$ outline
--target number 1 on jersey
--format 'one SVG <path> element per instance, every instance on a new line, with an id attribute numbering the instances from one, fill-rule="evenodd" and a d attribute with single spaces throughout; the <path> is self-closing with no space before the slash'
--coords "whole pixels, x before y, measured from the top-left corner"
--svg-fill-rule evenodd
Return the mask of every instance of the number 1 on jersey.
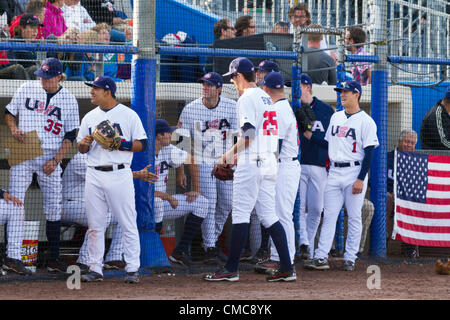
<path id="1" fill-rule="evenodd" d="M 353 148 L 352 152 L 355 153 L 356 153 L 356 148 L 357 142 L 355 142 L 357 141 L 353 142 Z"/>

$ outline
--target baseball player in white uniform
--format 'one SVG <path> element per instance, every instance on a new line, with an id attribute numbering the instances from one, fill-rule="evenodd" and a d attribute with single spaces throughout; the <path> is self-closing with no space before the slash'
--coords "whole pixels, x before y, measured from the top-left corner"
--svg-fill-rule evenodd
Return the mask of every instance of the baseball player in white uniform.
<path id="1" fill-rule="evenodd" d="M 276 187 L 276 212 L 285 231 L 290 255 L 291 263 L 294 264 L 295 250 L 295 232 L 292 214 L 299 184 L 301 169 L 298 159 L 299 139 L 297 123 L 293 110 L 285 96 L 284 89 L 284 79 L 280 72 L 270 72 L 265 77 L 263 82 L 264 90 L 271 98 L 276 110 L 277 117 L 279 141 L 278 170 L 278 177 Z M 260 272 L 267 272 L 277 267 L 280 260 L 276 249 L 273 242 L 271 242 L 270 255 L 270 260 L 257 263 L 255 267 L 255 271 Z"/>
<path id="2" fill-rule="evenodd" d="M 28 275 L 32 273 L 29 269 L 26 268 L 22 261 L 22 257 L 21 253 L 22 245 L 24 220 L 23 204 L 21 200 L 9 194 L 6 190 L 0 189 L 0 224 L 7 224 L 7 240 L 6 257 L 4 258 L 2 268 L 22 275 Z"/>
<path id="3" fill-rule="evenodd" d="M 48 259 L 47 268 L 50 271 L 66 272 L 67 267 L 59 258 L 59 242 L 60 244 L 62 190 L 61 177 L 62 170 L 60 164 L 65 155 L 72 145 L 76 137 L 76 131 L 79 126 L 79 113 L 77 100 L 69 91 L 60 85 L 64 77 L 61 62 L 55 58 L 49 58 L 44 60 L 40 68 L 35 72 L 36 76 L 40 77 L 40 81 L 30 81 L 23 84 L 14 95 L 10 103 L 6 106 L 5 121 L 13 137 L 20 142 L 24 142 L 24 134 L 36 130 L 41 144 L 43 155 L 13 166 L 10 171 L 9 192 L 23 202 L 26 192 L 32 181 L 33 173 L 37 173 L 38 182 L 44 197 L 44 210 L 46 217 L 46 233 L 49 244 L 50 255 Z M 16 122 L 18 116 L 18 126 Z"/>
<path id="4" fill-rule="evenodd" d="M 324 139 L 328 142 L 328 153 L 330 161 L 330 169 L 326 187 L 325 186 L 324 214 L 318 247 L 314 254 L 314 259 L 310 262 L 304 264 L 305 268 L 320 270 L 329 270 L 328 257 L 334 238 L 337 218 L 344 203 L 346 207 L 348 218 L 348 229 L 342 268 L 346 271 L 353 271 L 360 244 L 362 228 L 361 210 L 367 187 L 367 174 L 371 164 L 374 149 L 379 145 L 376 125 L 373 119 L 358 106 L 362 91 L 360 84 L 355 81 L 349 81 L 334 89 L 340 94 L 344 110 L 334 113 L 331 120 Z"/>
<path id="5" fill-rule="evenodd" d="M 174 219 L 186 216 L 183 234 L 178 244 L 169 257 L 170 261 L 186 266 L 191 265 L 191 259 L 188 253 L 189 248 L 194 237 L 201 229 L 201 225 L 208 212 L 208 200 L 200 194 L 200 187 L 198 166 L 194 161 L 192 156 L 188 153 L 171 144 L 171 133 L 178 127 L 170 127 L 166 120 L 162 119 L 157 119 L 155 133 L 156 137 L 155 142 L 155 171 L 159 179 L 155 184 L 155 202 L 154 200 L 156 229 L 159 233 L 161 231 L 163 219 Z M 182 164 L 186 164 L 190 170 L 192 190 L 184 194 L 179 194 L 171 195 L 167 193 L 167 186 L 169 171 L 170 168 L 179 168 Z"/>
<path id="6" fill-rule="evenodd" d="M 202 224 L 202 235 L 206 258 L 204 262 L 208 264 L 218 264 L 218 250 L 216 244 L 232 208 L 232 181 L 221 181 L 211 176 L 211 172 L 217 160 L 227 150 L 233 145 L 233 141 L 237 131 L 236 101 L 221 96 L 223 81 L 222 76 L 214 72 L 206 73 L 199 81 L 202 82 L 202 96 L 188 104 L 183 108 L 177 125 L 184 130 L 193 143 L 193 154 L 198 164 L 200 176 L 200 183 L 202 195 L 208 199 L 209 203 L 208 213 Z M 178 170 L 179 174 L 184 170 Z"/>
<path id="7" fill-rule="evenodd" d="M 62 177 L 63 209 L 61 220 L 73 222 L 85 227 L 89 226 L 85 206 L 85 192 L 86 166 L 87 154 L 83 154 L 78 152 L 74 156 L 69 162 L 64 170 Z M 112 234 L 110 246 L 105 258 L 104 267 L 108 269 L 120 269 L 124 267 L 123 256 L 123 249 L 122 232 L 117 219 L 108 211 L 107 226 L 112 226 Z M 81 267 L 82 271 L 87 271 L 89 262 L 88 243 L 88 233 L 86 233 L 83 244 L 80 249 L 77 261 L 77 265 Z M 148 182 L 152 182 L 158 178 L 155 175 L 148 171 L 149 165 L 141 170 L 133 173 L 133 178 L 138 178 Z"/>
<path id="8" fill-rule="evenodd" d="M 91 102 L 99 106 L 87 113 L 82 120 L 77 138 L 79 151 L 87 154 L 87 163 L 85 194 L 85 203 L 88 220 L 88 247 L 90 272 L 82 276 L 81 280 L 87 282 L 103 280 L 103 257 L 105 246 L 104 235 L 108 220 L 108 211 L 112 213 L 118 221 L 123 233 L 123 244 L 126 276 L 125 283 L 139 283 L 140 251 L 140 242 L 136 219 L 135 200 L 133 178 L 130 166 L 134 152 L 144 151 L 147 146 L 147 136 L 141 121 L 136 112 L 128 107 L 117 102 L 115 98 L 116 84 L 110 77 L 97 77 L 93 83 L 85 83 L 91 87 Z M 113 151 L 105 149 L 93 139 L 91 134 L 99 123 L 108 119 L 114 126 L 121 136 L 121 143 L 119 149 Z"/>
<path id="9" fill-rule="evenodd" d="M 278 165 L 276 155 L 278 144 L 278 132 L 277 113 L 270 97 L 261 89 L 256 86 L 255 79 L 255 70 L 251 61 L 242 57 L 232 60 L 227 75 L 231 75 L 231 80 L 235 85 L 239 95 L 237 104 L 240 132 L 240 136 L 235 144 L 220 159 L 217 165 L 231 164 L 235 162 L 235 155 L 237 155 L 237 167 L 235 171 L 233 183 L 232 227 L 230 243 L 230 251 L 225 266 L 216 272 L 204 276 L 204 280 L 211 281 L 239 281 L 239 275 L 238 271 L 240 256 L 247 238 L 251 213 L 254 207 L 260 221 L 268 230 L 280 257 L 280 268 L 267 278 L 268 281 L 296 281 L 296 275 L 289 254 L 285 231 L 276 214 L 275 199 L 275 188 L 277 180 L 277 169 Z"/>

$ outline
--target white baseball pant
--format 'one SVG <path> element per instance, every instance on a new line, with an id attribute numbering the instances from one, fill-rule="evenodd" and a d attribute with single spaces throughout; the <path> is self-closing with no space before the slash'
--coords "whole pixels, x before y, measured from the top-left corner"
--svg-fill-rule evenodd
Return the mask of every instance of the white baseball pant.
<path id="1" fill-rule="evenodd" d="M 309 246 L 309 251 L 310 257 L 314 256 L 315 239 L 324 205 L 324 192 L 327 181 L 328 175 L 325 167 L 321 167 L 312 165 L 301 165 L 300 188 L 300 245 L 305 245 Z"/>
<path id="2" fill-rule="evenodd" d="M 9 188 L 8 187 L 9 193 L 15 196 L 24 202 L 26 192 L 28 189 L 32 181 L 33 173 L 37 172 L 37 179 L 43 194 L 43 202 L 45 215 L 48 221 L 59 221 L 61 217 L 61 213 L 62 209 L 61 205 L 62 201 L 62 181 L 61 176 L 62 170 L 60 165 L 48 176 L 44 173 L 42 167 L 45 162 L 53 157 L 53 152 L 51 155 L 47 154 L 18 164 L 11 167 L 10 171 Z"/>
<path id="3" fill-rule="evenodd" d="M 285 231 L 287 240 L 291 263 L 294 263 L 295 253 L 296 250 L 295 245 L 295 230 L 293 220 L 293 211 L 298 188 L 301 171 L 300 163 L 296 160 L 289 159 L 280 161 L 278 168 L 278 177 L 276 187 L 276 194 L 275 199 L 276 209 L 276 213 Z M 271 260 L 278 261 L 280 260 L 273 241 L 271 241 Z"/>
<path id="4" fill-rule="evenodd" d="M 123 251 L 122 232 L 117 220 L 109 211 L 107 218 L 107 226 L 112 226 L 113 228 L 111 244 L 105 258 L 105 261 L 117 261 L 123 259 Z M 64 221 L 70 221 L 86 227 L 88 226 L 88 219 L 86 213 L 84 200 L 74 201 L 69 201 L 65 200 L 63 203 L 63 211 L 61 219 Z M 87 265 L 89 264 L 88 239 L 88 234 L 86 232 L 83 243 L 80 249 L 77 263 L 81 263 Z"/>
<path id="5" fill-rule="evenodd" d="M 140 240 L 136 221 L 137 215 L 135 207 L 135 200 L 133 179 L 131 169 L 127 167 L 123 169 L 105 172 L 96 170 L 88 166 L 86 174 L 85 202 L 89 228 L 88 231 L 88 242 L 89 262 L 90 270 L 102 274 L 103 264 L 103 258 L 105 247 L 104 235 L 108 224 L 108 212 L 110 211 L 117 220 L 122 230 L 123 237 L 124 259 L 126 263 L 125 272 L 135 272 L 139 270 L 140 264 Z"/>
<path id="6" fill-rule="evenodd" d="M 23 207 L 16 207 L 10 202 L 8 205 L 2 198 L 0 201 L 0 225 L 7 224 L 7 241 L 6 254 L 8 258 L 14 259 L 21 260 L 22 258 L 21 252 L 24 233 L 24 221 L 25 215 Z"/>
<path id="7" fill-rule="evenodd" d="M 344 202 L 347 210 L 348 220 L 347 236 L 345 247 L 344 260 L 348 260 L 353 262 L 356 260 L 361 238 L 362 226 L 361 211 L 367 187 L 367 176 L 364 182 L 363 192 L 356 194 L 352 194 L 352 187 L 360 171 L 360 166 L 356 166 L 340 168 L 331 166 L 325 191 L 324 210 L 324 216 L 321 229 L 318 247 L 314 254 L 314 258 L 322 259 L 327 258 L 332 245 L 335 233 L 337 219 Z"/>
<path id="8" fill-rule="evenodd" d="M 222 231 L 228 217 L 228 216 L 232 209 L 233 181 L 222 181 L 210 176 L 215 164 L 205 164 L 203 163 L 198 165 L 199 169 L 201 191 L 203 196 L 209 201 L 208 211 L 202 224 L 202 232 L 204 245 L 208 248 L 215 247 L 216 242 Z"/>

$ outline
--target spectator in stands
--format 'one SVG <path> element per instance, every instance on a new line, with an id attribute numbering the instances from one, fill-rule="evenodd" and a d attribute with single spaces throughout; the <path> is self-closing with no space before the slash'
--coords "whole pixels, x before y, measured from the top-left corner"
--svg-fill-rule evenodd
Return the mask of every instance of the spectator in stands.
<path id="1" fill-rule="evenodd" d="M 28 79 L 35 79 L 34 72 L 39 68 L 39 63 L 37 60 L 37 53 L 32 51 L 9 50 L 7 53 L 7 57 L 12 64 L 21 64 L 26 71 L 28 75 Z M 29 42 L 36 39 L 38 32 L 38 28 L 42 25 L 37 17 L 29 13 L 22 15 L 20 20 L 19 33 L 15 38 L 24 42 Z"/>
<path id="2" fill-rule="evenodd" d="M 289 34 L 289 23 L 281 21 L 278 21 L 274 26 L 271 32 L 274 33 Z"/>
<path id="3" fill-rule="evenodd" d="M 290 8 L 288 15 L 290 23 L 289 29 L 290 33 L 294 33 L 294 28 L 297 27 L 302 26 L 300 27 L 305 27 L 311 24 L 311 16 L 306 3 L 299 3 L 294 6 Z"/>
<path id="4" fill-rule="evenodd" d="M 26 7 L 30 0 L 15 0 L 10 4 L 10 8 L 12 12 L 12 16 L 16 17 L 21 15 L 25 13 L 26 11 Z"/>
<path id="5" fill-rule="evenodd" d="M 118 66 L 117 77 L 126 81 L 129 81 L 131 78 L 131 64 L 133 55 L 131 54 L 126 54 L 120 53 L 122 54 L 118 54 L 118 61 L 121 62 Z M 123 31 L 125 35 L 126 39 L 126 44 L 132 45 L 132 41 L 133 33 L 132 27 L 128 25 L 123 25 Z"/>
<path id="6" fill-rule="evenodd" d="M 3 50 L 1 51 L 0 52 L 0 79 L 16 79 L 25 80 L 29 79 L 28 74 L 24 68 L 21 64 L 11 64 L 7 57 L 7 51 Z"/>
<path id="7" fill-rule="evenodd" d="M 45 4 L 40 0 L 30 0 L 26 6 L 25 11 L 25 12 L 37 17 L 41 22 L 44 21 L 45 8 Z M 20 19 L 22 15 L 15 17 L 15 19 L 10 23 L 9 32 L 9 33 L 12 38 L 16 36 L 16 34 L 20 31 L 18 31 L 20 23 Z M 37 40 L 42 38 L 42 29 L 39 25 L 38 30 Z"/>
<path id="8" fill-rule="evenodd" d="M 366 33 L 362 28 L 358 27 L 351 27 L 347 29 L 345 37 L 345 43 L 348 51 L 355 55 L 369 55 L 363 48 L 363 46 L 366 41 Z M 353 80 L 357 81 L 362 85 L 366 85 L 371 83 L 371 73 L 372 65 L 364 62 L 361 63 L 355 62 L 352 65 L 352 74 Z"/>
<path id="9" fill-rule="evenodd" d="M 94 54 L 90 53 L 82 52 L 84 53 L 76 53 L 73 58 L 74 61 L 84 61 L 80 62 L 69 63 L 65 69 L 65 73 L 68 81 L 92 81 L 95 79 L 95 75 Z M 93 44 L 99 42 L 99 33 L 93 30 L 88 30 L 80 34 L 79 39 L 79 43 L 84 44 Z"/>
<path id="10" fill-rule="evenodd" d="M 304 52 L 307 53 L 307 71 L 305 71 L 311 78 L 313 83 L 320 84 L 335 85 L 337 76 L 336 74 L 335 63 L 334 59 L 323 51 L 314 51 L 316 50 L 320 50 L 320 45 L 323 38 L 323 34 L 308 34 L 308 49 Z M 320 28 L 320 25 L 310 25 L 310 27 L 315 28 Z M 311 71 L 317 69 L 324 69 L 331 68 L 327 70 Z"/>
<path id="11" fill-rule="evenodd" d="M 309 11 L 306 3 L 299 3 L 290 8 L 288 15 L 289 16 L 290 24 L 289 32 L 293 34 L 295 27 L 306 27 L 310 26 L 311 22 L 311 15 Z M 320 45 L 320 49 L 324 49 L 328 48 L 328 44 L 325 38 L 322 38 Z M 331 56 L 337 62 L 337 55 L 332 51 L 328 50 L 324 51 Z M 307 43 L 302 44 L 306 47 Z"/>
<path id="12" fill-rule="evenodd" d="M 234 26 L 236 31 L 235 36 L 237 37 L 254 35 L 256 32 L 256 26 L 252 16 L 248 15 L 246 15 L 238 18 L 235 22 L 235 26 Z"/>
<path id="13" fill-rule="evenodd" d="M 117 62 L 118 62 L 118 53 L 103 53 L 104 67 L 104 76 L 108 76 L 112 78 L 116 82 L 120 82 L 124 80 L 117 77 L 118 66 Z M 99 23 L 91 30 L 97 31 L 99 35 L 99 42 L 102 42 L 108 44 L 110 43 L 110 38 L 111 26 L 105 23 Z"/>
<path id="14" fill-rule="evenodd" d="M 427 112 L 422 121 L 420 136 L 422 145 L 422 149 L 441 150 L 450 150 L 450 86 L 448 86 L 444 97 L 440 100 Z"/>
<path id="15" fill-rule="evenodd" d="M 132 19 L 133 17 L 133 12 L 132 1 L 134 0 L 114 0 L 114 9 L 116 16 L 117 16 L 123 19 Z"/>
<path id="16" fill-rule="evenodd" d="M 387 153 L 387 193 L 386 216 L 386 230 L 387 238 L 390 239 L 392 235 L 394 220 L 395 211 L 394 210 L 395 206 L 394 195 L 394 157 L 395 149 Z M 417 134 L 414 130 L 410 129 L 405 129 L 407 130 L 402 130 L 399 136 L 397 147 L 397 150 L 400 150 L 410 152 L 414 152 L 417 141 Z M 409 258 L 417 258 L 419 255 L 419 249 L 417 245 L 411 245 L 405 243 L 406 255 Z"/>
<path id="17" fill-rule="evenodd" d="M 81 32 L 87 31 L 95 26 L 96 24 L 91 17 L 87 11 L 84 7 L 80 5 L 80 0 L 65 0 L 65 4 L 62 8 L 65 21 L 68 28 L 77 28 Z"/>
<path id="18" fill-rule="evenodd" d="M 219 40 L 227 39 L 236 37 L 236 31 L 235 29 L 229 20 L 229 19 L 225 18 L 216 22 L 213 30 L 215 38 Z"/>
<path id="19" fill-rule="evenodd" d="M 45 11 L 42 33 L 44 39 L 46 39 L 51 35 L 58 37 L 62 35 L 67 29 L 64 18 L 62 8 L 64 4 L 64 0 L 46 0 L 46 4 Z"/>
<path id="20" fill-rule="evenodd" d="M 128 24 L 127 20 L 124 19 L 116 15 L 116 13 L 114 5 L 114 1 L 110 0 L 81 0 L 81 5 L 86 8 L 86 9 L 96 24 L 102 23 L 106 23 L 112 27 L 122 24 Z M 125 36 L 122 32 L 112 29 L 110 32 L 110 37 L 112 42 L 126 42 Z"/>

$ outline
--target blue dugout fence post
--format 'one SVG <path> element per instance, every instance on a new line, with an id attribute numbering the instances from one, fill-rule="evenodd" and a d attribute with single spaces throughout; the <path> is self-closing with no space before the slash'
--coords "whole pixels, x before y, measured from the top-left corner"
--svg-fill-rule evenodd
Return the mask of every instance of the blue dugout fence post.
<path id="1" fill-rule="evenodd" d="M 377 126 L 377 132 L 379 143 L 379 147 L 375 149 L 374 154 L 375 161 L 372 162 L 370 176 L 371 183 L 370 188 L 370 198 L 374 205 L 374 215 L 372 219 L 370 231 L 370 255 L 382 258 L 386 258 L 386 204 L 387 182 L 387 137 L 388 115 L 388 82 L 387 59 L 387 47 L 385 43 L 387 36 L 387 7 L 384 0 L 376 0 L 373 4 L 372 9 L 380 13 L 380 19 L 377 19 L 373 29 L 373 39 L 376 44 L 375 52 L 379 60 L 375 65 L 371 77 L 371 115 Z"/>
<path id="2" fill-rule="evenodd" d="M 343 254 L 344 250 L 344 219 L 345 215 L 344 211 L 344 207 L 342 207 L 338 216 L 336 225 L 335 238 L 335 248 L 339 255 Z M 336 68 L 337 74 L 337 86 L 340 86 L 342 82 L 346 81 L 346 74 L 344 61 L 345 57 L 344 35 L 340 35 L 338 40 L 340 45 L 338 51 L 338 64 Z M 340 111 L 344 109 L 343 108 L 341 102 L 340 93 L 336 91 L 337 97 L 336 111 Z"/>
<path id="3" fill-rule="evenodd" d="M 301 80 L 300 82 L 302 72 L 301 61 L 302 56 L 301 37 L 300 38 L 296 32 L 294 34 L 293 51 L 296 55 L 296 59 L 293 64 L 291 70 L 291 95 L 292 99 L 291 104 L 293 111 L 297 110 L 301 105 Z M 296 198 L 293 210 L 293 218 L 295 234 L 295 241 L 296 249 L 295 256 L 300 255 L 300 201 L 300 186 L 298 187 Z M 300 163 L 301 150 L 299 145 L 298 156 L 298 160 Z M 298 135 L 302 134 L 299 130 Z"/>
<path id="4" fill-rule="evenodd" d="M 132 70 L 132 79 L 133 87 L 131 103 L 131 108 L 137 112 L 143 124 L 147 134 L 148 140 L 148 144 L 147 149 L 143 152 L 135 153 L 133 159 L 131 167 L 133 171 L 141 169 L 151 163 L 150 171 L 154 172 L 155 152 L 156 78 L 157 70 L 157 66 L 155 50 L 155 0 L 136 0 L 134 10 L 134 22 L 138 36 L 134 41 L 139 47 L 139 54 L 133 59 Z M 153 267 L 166 266 L 170 265 L 163 247 L 159 234 L 155 232 L 154 209 L 153 203 L 154 195 L 154 185 L 135 178 L 134 184 L 135 188 L 135 199 L 137 215 L 137 223 L 139 231 L 141 251 L 140 259 L 141 267 Z"/>

